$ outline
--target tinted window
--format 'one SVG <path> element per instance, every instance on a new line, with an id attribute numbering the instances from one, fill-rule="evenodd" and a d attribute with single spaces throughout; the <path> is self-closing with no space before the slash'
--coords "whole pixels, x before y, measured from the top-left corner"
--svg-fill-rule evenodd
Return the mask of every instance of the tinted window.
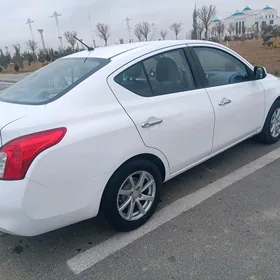
<path id="1" fill-rule="evenodd" d="M 145 97 L 149 97 L 153 95 L 142 64 L 141 62 L 132 66 L 121 73 L 117 76 L 115 78 L 115 82 L 116 82 L 125 88 L 137 94 L 138 95 Z"/>
<path id="2" fill-rule="evenodd" d="M 207 79 L 209 86 L 218 86 L 248 81 L 249 79 L 247 68 L 243 63 L 236 58 L 229 54 L 223 51 L 217 49 L 204 47 L 195 47 L 194 49 L 201 64 Z"/>
<path id="3" fill-rule="evenodd" d="M 143 61 L 144 66 L 146 70 L 149 75 L 149 79 L 151 84 L 154 95 L 161 95 L 191 90 L 195 88 L 195 84 L 190 68 L 188 64 L 183 50 L 180 49 L 163 53 Z"/>
<path id="4" fill-rule="evenodd" d="M 188 64 L 183 50 L 176 50 L 167 52 L 154 56 L 136 64 L 123 72 L 116 77 L 115 81 L 127 89 L 141 96 L 149 97 L 187 91 L 190 90 L 195 89 L 195 83 L 190 68 Z"/>
<path id="5" fill-rule="evenodd" d="M 86 58 L 64 58 L 56 61 L 27 76 L 27 77 L 5 90 L 0 95 L 0 101 L 21 104 L 27 104 L 34 105 L 45 104 L 61 96 L 67 92 L 92 74 L 110 62 L 108 59 L 92 58 L 84 59 Z"/>

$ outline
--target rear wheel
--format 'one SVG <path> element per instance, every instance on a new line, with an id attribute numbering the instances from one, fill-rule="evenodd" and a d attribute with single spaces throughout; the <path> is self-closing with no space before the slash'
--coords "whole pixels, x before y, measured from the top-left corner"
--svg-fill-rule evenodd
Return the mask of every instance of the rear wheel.
<path id="1" fill-rule="evenodd" d="M 278 101 L 275 101 L 270 110 L 267 116 L 262 132 L 258 135 L 258 139 L 262 142 L 268 144 L 272 144 L 277 142 L 280 138 L 280 101 L 276 100 Z"/>
<path id="2" fill-rule="evenodd" d="M 144 160 L 136 160 L 122 166 L 113 176 L 106 187 L 102 202 L 102 210 L 105 217 L 109 224 L 115 229 L 119 231 L 128 231 L 136 229 L 145 223 L 154 213 L 159 202 L 160 192 L 162 185 L 162 180 L 160 172 L 156 165 L 152 162 Z"/>

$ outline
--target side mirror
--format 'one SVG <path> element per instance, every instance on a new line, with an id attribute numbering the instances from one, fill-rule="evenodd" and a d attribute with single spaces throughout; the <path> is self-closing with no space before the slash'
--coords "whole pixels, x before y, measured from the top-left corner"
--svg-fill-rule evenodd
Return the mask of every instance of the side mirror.
<path id="1" fill-rule="evenodd" d="M 267 72 L 265 68 L 263 67 L 258 66 L 254 67 L 254 76 L 256 80 L 260 80 L 265 78 L 267 76 Z"/>

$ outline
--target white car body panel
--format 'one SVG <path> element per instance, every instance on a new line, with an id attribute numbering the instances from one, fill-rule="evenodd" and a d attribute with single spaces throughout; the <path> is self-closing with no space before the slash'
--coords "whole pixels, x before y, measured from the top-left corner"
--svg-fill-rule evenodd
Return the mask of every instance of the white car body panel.
<path id="1" fill-rule="evenodd" d="M 116 100 L 105 80 L 103 88 L 99 82 L 100 77 L 96 76 L 96 83 L 94 76 L 79 85 L 70 93 L 58 100 L 47 105 L 41 112 L 36 114 L 36 123 L 33 117 L 25 117 L 3 128 L 3 142 L 5 143 L 21 135 L 63 126 L 67 127 L 67 132 L 63 141 L 54 147 L 43 152 L 35 159 L 27 173 L 22 200 L 22 211 L 32 225 L 42 220 L 42 226 L 36 227 L 36 232 L 32 232 L 33 228 L 23 228 L 21 223 L 11 232 L 23 235 L 36 235 L 48 231 L 47 226 L 52 225 L 50 230 L 96 216 L 99 210 L 100 202 L 105 186 L 116 169 L 126 161 L 136 155 L 147 154 L 156 155 L 165 164 L 165 169 L 169 170 L 167 160 L 158 150 L 145 147 L 134 125 L 123 109 Z M 84 94 L 82 99 L 80 93 L 87 93 L 95 90 L 94 84 L 98 85 L 98 90 L 103 93 L 97 99 L 95 95 Z M 58 225 L 59 218 L 63 221 L 63 225 Z M 123 140 L 129 138 L 129 145 Z M 9 183 L 0 181 L 0 185 Z M 1 210 L 0 212 L 0 231 L 1 227 Z M 61 111 L 61 105 L 65 108 Z M 44 220 L 47 225 L 43 225 Z"/>
<path id="2" fill-rule="evenodd" d="M 212 101 L 215 112 L 215 129 L 213 145 L 213 153 L 223 149 L 235 143 L 241 139 L 243 139 L 257 132 L 262 126 L 265 114 L 265 96 L 264 89 L 259 81 L 251 81 L 238 84 L 207 88 L 207 91 Z M 220 107 L 219 102 L 224 98 L 231 100 L 231 103 Z"/>
<path id="3" fill-rule="evenodd" d="M 267 115 L 272 105 L 275 101 L 280 95 L 280 87 L 279 85 L 280 79 L 270 74 L 268 74 L 266 78 L 260 81 L 263 86 L 265 90 L 265 116 Z"/>
<path id="4" fill-rule="evenodd" d="M 205 89 L 200 89 L 172 94 L 153 97 L 144 98 L 137 95 L 124 88 L 115 82 L 114 79 L 117 75 L 130 66 L 144 59 L 162 52 L 162 50 L 150 53 L 127 64 L 112 74 L 108 79 L 108 83 L 113 92 L 135 124 L 146 146 L 157 149 L 165 155 L 169 162 L 171 175 L 181 170 L 202 158 L 209 156 L 212 149 L 212 137 L 214 130 L 214 113 L 212 105 Z M 160 119 L 164 122 L 160 124 L 149 128 L 144 128 L 140 125 L 151 118 Z M 163 51 L 178 49 L 178 46 L 166 49 Z"/>
<path id="5" fill-rule="evenodd" d="M 231 50 L 211 42 L 189 41 L 164 41 L 160 42 L 148 42 L 99 48 L 91 52 L 84 51 L 69 57 L 91 57 L 112 58 L 111 62 L 60 98 L 44 106 L 35 106 L 19 105 L 0 102 L 0 121 L 2 145 L 17 137 L 44 130 L 60 127 L 67 127 L 67 134 L 60 143 L 37 156 L 28 171 L 25 179 L 20 181 L 0 181 L 0 231 L 21 235 L 32 236 L 96 216 L 99 210 L 101 198 L 106 185 L 112 175 L 123 163 L 137 155 L 148 154 L 156 156 L 164 164 L 166 181 L 173 177 L 242 141 L 260 131 L 270 107 L 280 95 L 280 80 L 271 75 L 260 81 L 253 81 L 245 97 L 234 95 L 237 88 L 238 94 L 245 89 L 243 84 L 232 85 L 218 88 L 209 88 L 151 98 L 142 98 L 121 87 L 113 81 L 115 75 L 136 62 L 155 53 L 188 45 L 209 45 L 226 50 L 236 56 L 251 68 L 250 64 Z M 140 125 L 151 116 L 163 119 L 163 123 L 152 128 L 144 129 Z M 216 104 L 223 95 L 232 99 L 234 106 L 218 108 Z M 248 122 L 244 127 L 243 118 Z"/>

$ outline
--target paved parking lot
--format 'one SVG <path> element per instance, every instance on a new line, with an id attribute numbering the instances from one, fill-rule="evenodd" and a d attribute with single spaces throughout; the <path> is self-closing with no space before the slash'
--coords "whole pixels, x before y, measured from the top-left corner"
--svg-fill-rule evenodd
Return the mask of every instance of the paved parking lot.
<path id="1" fill-rule="evenodd" d="M 39 280 L 66 279 L 77 280 L 97 279 L 132 280 L 159 279 L 163 280 L 178 279 L 217 279 L 280 280 L 280 264 L 280 190 L 279 186 L 280 154 L 280 144 L 265 146 L 249 140 L 174 179 L 164 185 L 162 200 L 158 211 L 148 224 L 136 231 L 125 234 L 117 234 L 98 220 L 87 221 L 40 236 L 29 238 L 7 236 L 0 238 L 0 280 Z"/>
<path id="2" fill-rule="evenodd" d="M 5 82 L 1 82 L 0 80 L 0 91 L 4 90 L 4 89 L 9 87 L 12 83 Z"/>
<path id="3" fill-rule="evenodd" d="M 280 225 L 279 204 L 280 199 L 279 176 L 280 160 L 272 161 L 280 155 L 279 149 L 267 156 L 264 166 L 257 159 L 280 147 L 280 145 L 264 146 L 249 140 L 165 184 L 159 211 L 149 224 L 145 236 L 142 228 L 139 233 L 117 234 L 96 220 L 87 221 L 40 236 L 31 238 L 7 236 L 0 239 L 0 279 L 22 280 L 55 279 L 177 279 L 279 279 L 280 244 L 279 235 Z M 253 168 L 248 176 L 232 184 L 231 176 L 238 176 L 233 172 L 243 166 Z M 224 178 L 221 185 L 228 187 L 206 199 L 208 194 L 205 190 L 211 183 L 215 186 L 220 178 Z M 190 209 L 164 224 L 176 211 L 175 202 L 183 198 L 183 204 L 177 203 L 179 210 Z M 164 208 L 171 206 L 170 211 L 165 212 Z M 196 206 L 192 208 L 191 201 L 195 201 Z"/>
<path id="4" fill-rule="evenodd" d="M 30 73 L 19 73 L 17 74 L 0 74 L 0 83 L 3 82 L 16 82 L 23 78 Z"/>

